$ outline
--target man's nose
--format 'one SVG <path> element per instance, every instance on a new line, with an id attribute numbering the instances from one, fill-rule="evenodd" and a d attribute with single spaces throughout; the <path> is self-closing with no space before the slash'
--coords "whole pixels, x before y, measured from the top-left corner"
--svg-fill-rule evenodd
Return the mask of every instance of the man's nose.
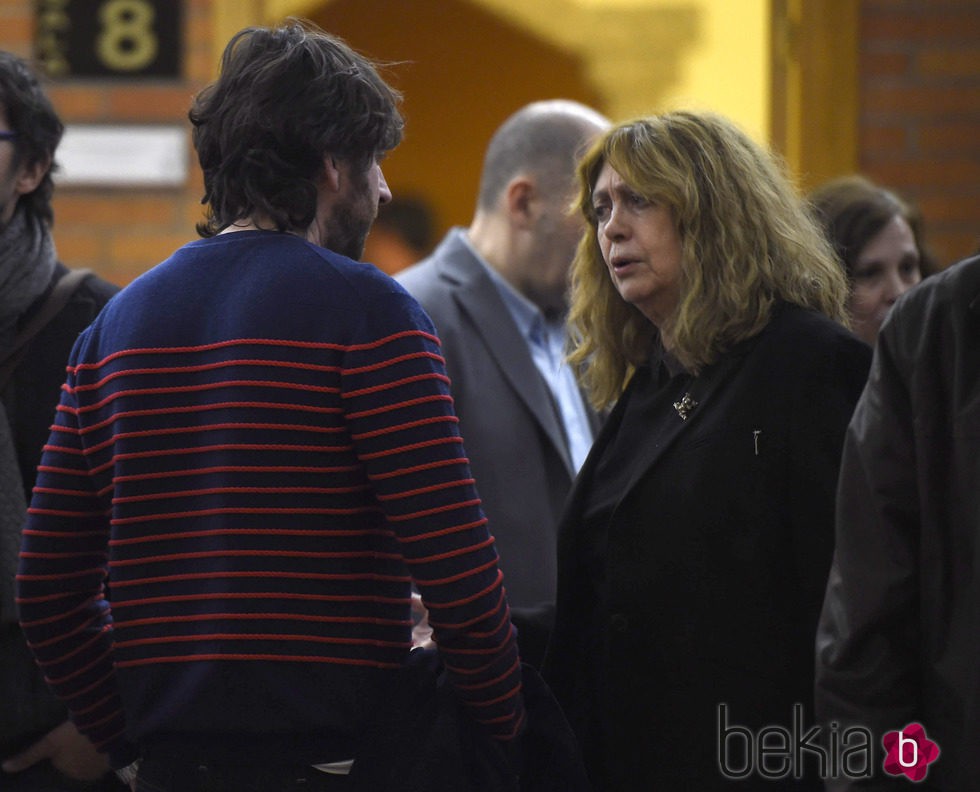
<path id="1" fill-rule="evenodd" d="M 380 206 L 389 203 L 392 199 L 392 194 L 385 179 L 383 172 L 379 165 L 379 196 L 378 201 Z"/>

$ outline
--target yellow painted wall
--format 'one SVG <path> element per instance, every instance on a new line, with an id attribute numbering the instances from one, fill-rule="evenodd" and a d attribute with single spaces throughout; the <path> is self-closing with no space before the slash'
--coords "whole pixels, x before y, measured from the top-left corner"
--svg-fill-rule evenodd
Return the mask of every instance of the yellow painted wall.
<path id="1" fill-rule="evenodd" d="M 521 104 L 536 99 L 564 96 L 590 103 L 615 120 L 677 108 L 711 109 L 730 116 L 761 142 L 769 141 L 769 0 L 336 0 L 214 0 L 226 7 L 224 19 L 234 28 L 221 31 L 224 42 L 242 22 L 242 17 L 260 8 L 264 16 L 254 22 L 271 23 L 293 15 L 312 19 L 372 57 L 408 62 L 393 70 L 390 79 L 406 94 L 407 138 L 384 168 L 393 192 L 421 195 L 434 205 L 439 235 L 449 226 L 470 222 L 484 147 L 496 126 Z"/>
<path id="2" fill-rule="evenodd" d="M 617 118 L 681 107 L 710 108 L 730 116 L 760 140 L 768 140 L 770 96 L 769 55 L 770 0 L 467 0 L 523 28 L 547 42 L 582 58 L 597 90 L 604 96 L 607 112 Z M 228 16 L 240 22 L 243 8 L 262 8 L 264 16 L 255 22 L 272 22 L 290 15 L 310 17 L 329 6 L 332 0 L 214 0 L 232 10 Z M 370 7 L 373 0 L 357 0 L 361 6 Z M 440 33 L 451 38 L 453 31 L 447 28 Z M 426 0 L 436 8 L 442 0 Z"/>
<path id="3" fill-rule="evenodd" d="M 683 107 L 715 110 L 729 116 L 737 121 L 759 141 L 768 141 L 770 99 L 769 78 L 769 0 L 704 0 L 696 5 L 702 6 L 703 32 L 685 55 L 683 68 L 679 73 L 677 82 L 662 99 L 662 105 L 667 108 Z"/>

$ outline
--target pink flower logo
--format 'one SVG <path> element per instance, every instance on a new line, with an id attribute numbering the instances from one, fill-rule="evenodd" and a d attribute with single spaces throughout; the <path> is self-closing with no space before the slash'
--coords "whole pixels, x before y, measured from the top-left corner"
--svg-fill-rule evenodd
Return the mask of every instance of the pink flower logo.
<path id="1" fill-rule="evenodd" d="M 911 723 L 901 730 L 889 732 L 883 737 L 882 742 L 887 753 L 884 765 L 885 772 L 894 776 L 905 774 L 912 782 L 918 782 L 924 779 L 927 774 L 929 765 L 938 759 L 940 752 L 939 746 L 928 738 L 923 727 L 918 723 Z"/>

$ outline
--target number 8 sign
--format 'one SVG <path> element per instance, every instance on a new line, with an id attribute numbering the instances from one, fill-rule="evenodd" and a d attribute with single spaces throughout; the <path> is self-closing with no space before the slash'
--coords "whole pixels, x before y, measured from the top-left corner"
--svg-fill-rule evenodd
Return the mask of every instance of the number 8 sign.
<path id="1" fill-rule="evenodd" d="M 155 59 L 159 48 L 154 27 L 155 10 L 150 0 L 107 0 L 98 11 L 102 29 L 97 39 L 96 48 L 99 59 L 111 70 L 123 72 L 145 69 Z"/>
<path id="2" fill-rule="evenodd" d="M 35 0 L 36 25 L 35 57 L 51 78 L 87 77 L 132 78 L 151 77 L 180 78 L 182 29 L 181 20 L 183 3 L 178 0 Z"/>

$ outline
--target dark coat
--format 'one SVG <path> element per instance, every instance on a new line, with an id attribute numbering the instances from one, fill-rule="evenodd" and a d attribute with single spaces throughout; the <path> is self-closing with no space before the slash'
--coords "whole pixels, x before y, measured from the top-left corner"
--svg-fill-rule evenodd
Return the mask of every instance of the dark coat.
<path id="1" fill-rule="evenodd" d="M 561 420 L 547 385 L 537 369 L 526 344 L 488 273 L 454 228 L 428 259 L 398 274 L 397 280 L 418 300 L 433 321 L 441 341 L 460 429 L 490 530 L 494 535 L 523 660 L 539 665 L 550 626 L 556 581 L 557 522 L 574 477 Z"/>
<path id="2" fill-rule="evenodd" d="M 688 386 L 698 403 L 685 422 L 673 409 L 652 417 L 646 432 L 630 426 L 640 447 L 628 486 L 613 513 L 605 535 L 584 535 L 582 515 L 589 502 L 593 470 L 619 430 L 627 402 L 652 379 L 640 369 L 613 411 L 582 470 L 561 524 L 556 624 L 544 674 L 579 737 L 595 787 L 608 791 L 731 788 L 719 769 L 719 704 L 728 704 L 727 723 L 756 729 L 769 724 L 791 727 L 795 702 L 803 706 L 805 719 L 812 724 L 813 645 L 817 619 L 832 552 L 834 493 L 844 432 L 867 375 L 872 351 L 843 328 L 816 313 L 782 304 L 761 334 L 740 344 Z M 745 763 L 733 738 L 727 767 L 738 771 Z M 753 775 L 747 784 L 771 790 L 772 782 Z"/>
<path id="3" fill-rule="evenodd" d="M 11 429 L 25 493 L 25 501 L 29 502 L 43 445 L 47 442 L 54 413 L 66 375 L 66 367 L 71 349 L 79 333 L 89 325 L 119 287 L 91 275 L 80 284 L 65 306 L 30 342 L 21 361 L 1 395 Z M 22 748 L 65 719 L 68 711 L 49 689 L 27 648 L 18 626 L 12 623 L 0 625 L 0 665 L 4 669 L 0 682 L 0 699 L 5 715 L 0 721 L 0 756 L 4 757 Z M 59 263 L 50 285 L 20 319 L 21 326 L 38 310 L 59 279 L 69 271 Z"/>
<path id="4" fill-rule="evenodd" d="M 59 401 L 69 355 L 77 337 L 95 318 L 106 303 L 120 289 L 111 283 L 92 275 L 82 281 L 65 306 L 30 342 L 23 357 L 2 394 L 3 401 L 12 430 L 25 491 L 25 498 L 29 503 L 43 444 L 47 442 L 55 408 Z M 49 287 L 26 311 L 19 324 L 24 324 L 40 307 L 57 282 L 69 271 L 59 262 Z"/>
<path id="5" fill-rule="evenodd" d="M 93 275 L 83 281 L 69 299 L 67 305 L 28 343 L 24 355 L 1 394 L 20 468 L 25 500 L 29 501 L 42 448 L 50 433 L 51 419 L 60 396 L 69 354 L 79 333 L 87 327 L 119 288 Z M 27 647 L 19 627 L 12 623 L 0 625 L 0 665 L 3 669 L 0 688 L 3 716 L 0 720 L 0 757 L 5 757 L 22 749 L 64 720 L 68 713 L 64 706 L 48 687 Z M 40 308 L 54 286 L 69 270 L 59 263 L 48 287 L 21 317 L 19 326 L 28 321 Z"/>
<path id="6" fill-rule="evenodd" d="M 980 790 L 980 495 L 980 257 L 974 257 L 928 279 L 897 302 L 881 330 L 869 382 L 848 429 L 842 464 L 837 517 L 837 545 L 818 636 L 817 705 L 820 718 L 863 725 L 877 738 L 917 721 L 942 751 L 920 789 Z M 907 789 L 906 776 L 893 778 L 883 773 L 878 755 L 873 779 L 858 784 L 842 780 L 833 789 Z"/>

